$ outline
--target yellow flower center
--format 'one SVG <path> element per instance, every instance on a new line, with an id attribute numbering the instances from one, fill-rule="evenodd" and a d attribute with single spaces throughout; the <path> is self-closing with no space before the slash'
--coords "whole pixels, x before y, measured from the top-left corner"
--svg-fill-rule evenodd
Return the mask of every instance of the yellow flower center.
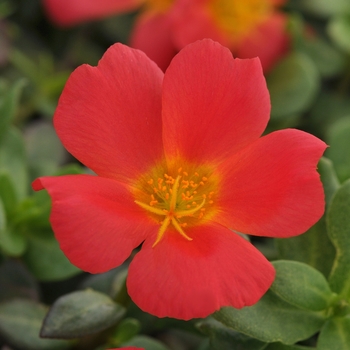
<path id="1" fill-rule="evenodd" d="M 166 12 L 171 6 L 174 0 L 144 0 L 144 10 L 148 12 L 154 12 L 159 13 Z"/>
<path id="2" fill-rule="evenodd" d="M 157 237 L 152 247 L 158 244 L 168 229 L 172 229 L 176 231 L 183 237 L 188 240 L 193 240 L 185 232 L 187 228 L 204 222 L 211 218 L 215 213 L 215 200 L 218 189 L 218 177 L 213 172 L 212 167 L 203 165 L 198 167 L 188 165 L 185 167 L 179 167 L 174 171 L 169 170 L 164 173 L 164 166 L 156 167 L 142 176 L 135 186 L 135 203 L 147 211 L 150 216 L 157 221 L 160 225 Z"/>
<path id="3" fill-rule="evenodd" d="M 209 10 L 214 20 L 220 28 L 236 41 L 243 39 L 248 34 L 268 18 L 272 11 L 273 7 L 269 0 L 213 0 L 209 2 Z"/>

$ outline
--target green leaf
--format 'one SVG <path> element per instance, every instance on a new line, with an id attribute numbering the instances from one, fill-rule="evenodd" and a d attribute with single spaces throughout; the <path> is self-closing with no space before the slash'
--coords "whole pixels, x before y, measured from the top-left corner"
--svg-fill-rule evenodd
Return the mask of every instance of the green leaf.
<path id="1" fill-rule="evenodd" d="M 290 345 L 310 337 L 320 330 L 325 321 L 324 313 L 302 310 L 284 301 L 272 292 L 268 291 L 257 304 L 239 310 L 229 307 L 225 307 L 213 315 L 215 319 L 223 323 L 223 324 L 251 337 L 266 342 L 280 342 Z"/>
<path id="2" fill-rule="evenodd" d="M 329 207 L 327 218 L 328 233 L 330 238 L 336 249 L 336 257 L 329 279 L 330 285 L 333 291 L 345 297 L 350 298 L 350 277 L 349 273 L 350 269 L 350 219 L 349 221 L 350 213 L 350 180 L 348 180 L 337 191 Z"/>
<path id="3" fill-rule="evenodd" d="M 27 194 L 28 190 L 28 176 L 26 162 L 26 158 L 23 140 L 20 132 L 12 126 L 4 136 L 0 145 L 0 172 L 7 172 L 12 180 L 13 187 L 15 188 L 17 197 L 20 200 L 24 198 Z"/>
<path id="4" fill-rule="evenodd" d="M 309 265 L 317 269 L 324 274 L 325 277 L 328 277 L 332 267 L 335 256 L 335 249 L 328 236 L 324 216 L 312 227 L 304 234 L 294 237 L 283 239 L 274 239 L 281 259 L 298 261 Z"/>
<path id="5" fill-rule="evenodd" d="M 40 304 L 27 300 L 22 300 L 18 299 L 0 304 L 0 334 L 6 339 L 9 344 L 22 350 L 57 350 L 66 349 L 71 346 L 69 342 L 60 340 L 51 340 L 39 338 L 39 333 L 42 322 L 47 311 L 46 307 Z"/>
<path id="6" fill-rule="evenodd" d="M 57 135 L 51 123 L 45 122 L 37 122 L 26 129 L 25 140 L 29 166 L 31 171 L 31 175 L 33 179 L 43 175 L 52 175 L 57 171 L 60 164 L 62 164 L 67 153 L 59 140 Z"/>
<path id="7" fill-rule="evenodd" d="M 326 309 L 330 304 L 332 300 L 333 294 L 326 279 L 320 272 L 308 265 L 298 262 L 292 261 L 280 260 L 272 263 L 276 271 L 276 277 L 270 289 L 282 299 L 293 305 L 307 310 L 318 311 Z"/>
<path id="8" fill-rule="evenodd" d="M 329 132 L 329 128 L 337 121 L 345 117 L 349 117 L 350 105 L 350 97 L 346 94 L 340 94 L 336 91 L 323 89 L 317 97 L 314 104 L 310 109 L 309 115 L 306 121 L 310 123 L 308 127 L 320 134 L 326 139 Z"/>
<path id="9" fill-rule="evenodd" d="M 122 320 L 113 334 L 111 338 L 111 344 L 113 344 L 113 346 L 118 346 L 122 343 L 124 343 L 128 341 L 134 337 L 138 334 L 141 328 L 141 324 L 140 323 L 137 319 L 133 318 L 127 318 L 123 320 Z"/>
<path id="10" fill-rule="evenodd" d="M 6 216 L 5 209 L 1 200 L 0 201 L 0 247 L 7 255 L 14 256 L 18 256 L 22 255 L 25 250 L 27 245 L 27 241 L 25 237 L 18 232 L 11 229 L 7 224 L 7 220 Z"/>
<path id="11" fill-rule="evenodd" d="M 41 281 L 55 281 L 65 279 L 75 275 L 82 271 L 71 264 L 64 254 L 61 250 L 58 243 L 51 230 L 47 230 L 41 233 L 32 232 L 28 234 L 28 247 L 23 257 L 24 260 L 29 270 L 33 273 L 35 277 Z"/>
<path id="12" fill-rule="evenodd" d="M 268 345 L 265 350 L 309 350 L 316 349 L 313 347 L 309 347 L 297 345 L 288 345 L 280 343 L 272 343 Z"/>
<path id="13" fill-rule="evenodd" d="M 349 53 L 350 53 L 350 14 L 342 14 L 338 16 L 333 17 L 328 26 L 328 33 L 337 45 L 345 51 Z"/>
<path id="14" fill-rule="evenodd" d="M 2 84 L 4 86 L 0 91 L 0 142 L 6 133 L 10 124 L 14 117 L 22 90 L 26 83 L 26 79 L 21 79 L 17 81 L 10 87 L 6 83 Z M 3 81 L 0 82 L 3 83 Z"/>
<path id="15" fill-rule="evenodd" d="M 266 348 L 267 344 L 256 339 L 251 338 L 230 328 L 225 326 L 221 323 L 213 319 L 209 318 L 203 321 L 202 321 L 197 324 L 198 329 L 205 334 L 210 337 L 210 349 L 215 350 L 233 350 L 233 344 L 235 344 L 234 349 L 249 350 L 262 350 Z"/>
<path id="16" fill-rule="evenodd" d="M 9 259 L 0 265 L 0 300 L 3 301 L 7 299 L 13 299 L 14 297 L 31 299 L 34 300 L 39 300 L 39 288 L 38 284 L 31 274 L 28 271 L 23 264 L 16 260 Z"/>
<path id="17" fill-rule="evenodd" d="M 311 59 L 307 56 L 301 53 L 292 53 L 277 65 L 267 78 L 267 82 L 271 97 L 272 108 L 271 115 L 271 120 L 275 120 L 288 117 L 302 112 L 310 106 L 314 99 L 318 90 L 320 77 L 317 69 Z"/>
<path id="18" fill-rule="evenodd" d="M 146 350 L 170 350 L 168 347 L 159 341 L 147 336 L 140 335 L 135 337 L 129 341 L 122 344 L 123 347 L 131 346 L 134 347 L 138 347 L 142 348 Z"/>
<path id="19" fill-rule="evenodd" d="M 52 305 L 44 321 L 40 335 L 45 338 L 61 338 L 65 339 L 81 337 L 102 331 L 110 327 L 120 320 L 125 313 L 125 309 L 112 301 L 109 297 L 104 294 L 91 290 L 79 291 L 68 294 L 61 297 Z"/>
<path id="20" fill-rule="evenodd" d="M 324 17 L 332 16 L 338 14 L 344 13 L 345 12 L 350 11 L 350 6 L 348 0 L 307 0 L 308 1 L 302 0 L 298 0 L 302 5 L 304 10 L 306 10 L 314 14 Z"/>
<path id="21" fill-rule="evenodd" d="M 344 53 L 329 44 L 321 38 L 317 36 L 304 40 L 303 45 L 299 49 L 310 57 L 319 71 L 321 75 L 327 78 L 332 77 L 341 73 L 346 65 L 346 58 Z"/>
<path id="22" fill-rule="evenodd" d="M 16 192 L 10 177 L 9 173 L 5 171 L 0 171 L 0 197 L 3 203 L 5 211 L 8 214 L 12 212 L 15 208 L 18 203 L 17 198 Z"/>
<path id="23" fill-rule="evenodd" d="M 326 151 L 326 156 L 332 160 L 335 169 L 338 175 L 341 182 L 342 182 L 350 177 L 350 153 L 343 150 L 350 150 L 350 110 L 349 112 L 349 117 L 343 118 L 334 123 L 329 129 L 327 137 L 327 141 L 330 146 Z"/>
<path id="24" fill-rule="evenodd" d="M 349 315 L 345 317 L 336 317 L 329 319 L 323 328 L 320 333 L 317 344 L 317 350 L 326 350 L 335 349 L 344 350 L 349 349 L 350 339 L 350 317 Z"/>
<path id="25" fill-rule="evenodd" d="M 336 174 L 333 166 L 332 161 L 324 157 L 322 157 L 319 162 L 318 165 L 318 171 L 320 174 L 324 189 L 325 193 L 326 205 L 328 207 L 335 193 L 338 189 L 340 185 L 338 178 Z"/>

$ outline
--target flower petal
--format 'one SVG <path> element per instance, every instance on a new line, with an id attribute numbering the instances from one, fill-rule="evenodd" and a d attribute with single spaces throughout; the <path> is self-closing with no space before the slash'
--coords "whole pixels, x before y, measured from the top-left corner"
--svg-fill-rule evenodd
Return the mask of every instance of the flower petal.
<path id="1" fill-rule="evenodd" d="M 152 164 L 163 158 L 163 150 L 161 134 L 161 87 L 163 74 L 154 62 L 150 61 L 144 53 L 120 44 L 115 44 L 109 48 L 96 68 L 86 65 L 81 66 L 74 71 L 68 80 L 60 99 L 54 117 L 54 125 L 61 140 L 69 152 L 99 175 L 125 181 L 146 170 Z"/>
<path id="2" fill-rule="evenodd" d="M 135 9 L 139 4 L 139 0 L 98 0 L 100 1 L 92 0 L 43 0 L 43 4 L 46 10 L 48 15 L 55 24 L 62 26 L 70 26 L 78 24 L 82 22 L 93 20 L 113 15 L 122 12 Z"/>
<path id="3" fill-rule="evenodd" d="M 152 249 L 152 239 L 146 240 L 140 252 L 136 255 L 131 263 L 127 280 L 127 286 L 129 294 L 134 302 L 143 310 L 159 317 L 170 317 L 187 320 L 193 318 L 203 318 L 224 306 L 232 306 L 238 308 L 256 303 L 267 290 L 273 281 L 275 273 L 273 267 L 259 251 L 243 238 L 226 228 L 219 225 L 196 226 L 187 232 L 194 240 L 188 241 L 176 232 L 168 231 L 161 242 Z"/>
<path id="4" fill-rule="evenodd" d="M 227 35 L 220 30 L 215 22 L 214 22 L 210 12 L 206 3 L 209 1 L 195 0 L 190 1 L 186 0 L 179 0 L 175 2 L 173 9 L 174 16 L 173 17 L 173 25 L 174 31 L 173 35 L 175 44 L 178 49 L 181 49 L 187 45 L 201 39 L 209 38 L 225 46 L 229 46 L 230 42 L 227 37 Z"/>
<path id="5" fill-rule="evenodd" d="M 147 14 L 138 19 L 131 35 L 130 44 L 133 48 L 139 49 L 146 53 L 150 59 L 157 63 L 160 68 L 165 71 L 177 51 L 172 40 L 172 27 L 170 17 L 169 15 L 159 14 L 153 14 L 151 15 Z"/>
<path id="6" fill-rule="evenodd" d="M 324 191 L 316 166 L 326 147 L 325 143 L 312 135 L 298 130 L 289 129 L 275 132 L 260 139 L 228 160 L 219 171 L 225 181 L 221 185 L 222 193 L 216 202 L 221 212 L 215 220 L 237 231 L 249 234 L 274 237 L 289 237 L 303 233 L 319 220 L 324 211 Z"/>
<path id="7" fill-rule="evenodd" d="M 233 59 L 230 51 L 212 40 L 206 39 L 187 46 L 174 58 L 165 74 L 163 88 L 163 136 L 165 151 L 168 158 L 180 156 L 190 159 L 191 161 L 206 162 L 222 160 L 241 149 L 258 138 L 265 128 L 269 118 L 270 106 L 269 95 L 258 59 L 245 60 Z"/>
<path id="8" fill-rule="evenodd" d="M 150 234 L 154 235 L 159 227 L 144 215 L 144 211 L 135 204 L 129 192 L 123 185 L 116 181 L 89 175 L 69 175 L 54 177 L 43 177 L 33 181 L 33 188 L 37 190 L 46 189 L 52 198 L 52 209 L 50 219 L 53 230 L 62 250 L 72 263 L 83 270 L 92 273 L 98 273 L 107 271 L 123 263 L 130 255 L 133 249 L 137 247 Z"/>
<path id="9" fill-rule="evenodd" d="M 276 13 L 265 22 L 258 27 L 257 30 L 239 44 L 236 51 L 237 57 L 244 58 L 259 57 L 263 68 L 264 72 L 268 72 L 284 55 L 286 55 L 290 47 L 290 38 L 287 33 L 287 17 L 284 15 Z"/>

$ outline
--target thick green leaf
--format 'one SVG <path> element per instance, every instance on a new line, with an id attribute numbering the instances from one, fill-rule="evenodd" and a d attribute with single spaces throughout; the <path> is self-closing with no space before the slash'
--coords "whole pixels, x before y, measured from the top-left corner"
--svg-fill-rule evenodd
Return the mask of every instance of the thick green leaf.
<path id="1" fill-rule="evenodd" d="M 26 83 L 25 79 L 20 79 L 14 83 L 10 88 L 8 84 L 4 83 L 3 89 L 0 89 L 0 142 L 6 133 L 10 124 L 14 117 L 22 90 Z"/>
<path id="2" fill-rule="evenodd" d="M 55 239 L 51 230 L 47 230 L 41 234 L 34 232 L 28 236 L 28 247 L 23 257 L 24 260 L 29 270 L 33 273 L 35 277 L 41 281 L 52 281 L 61 280 L 73 276 L 82 271 L 70 263 L 59 247 L 57 240 Z"/>
<path id="3" fill-rule="evenodd" d="M 320 174 L 324 189 L 325 193 L 326 205 L 328 207 L 335 193 L 338 189 L 340 185 L 338 178 L 336 174 L 333 166 L 332 161 L 324 157 L 322 157 L 319 162 L 318 165 L 318 171 Z"/>
<path id="4" fill-rule="evenodd" d="M 26 238 L 17 231 L 13 230 L 7 223 L 6 212 L 5 214 L 5 209 L 0 198 L 0 249 L 6 254 L 12 256 L 18 256 L 22 255 L 26 248 L 27 242 Z"/>
<path id="5" fill-rule="evenodd" d="M 340 181 L 344 181 L 350 177 L 350 152 L 344 151 L 350 149 L 350 109 L 349 111 L 349 116 L 345 118 L 340 119 L 330 127 L 328 133 L 327 137 L 327 141 L 330 146 L 326 151 L 326 156 L 331 159 L 334 165 L 335 170 L 339 177 Z"/>
<path id="6" fill-rule="evenodd" d="M 40 335 L 45 338 L 60 338 L 67 339 L 80 337 L 99 332 L 110 327 L 120 320 L 125 312 L 125 309 L 111 300 L 107 295 L 91 290 L 79 291 L 68 294 L 61 297 L 52 305 L 44 321 Z"/>
<path id="7" fill-rule="evenodd" d="M 7 171 L 0 171 L 0 197 L 3 203 L 5 210 L 7 214 L 11 213 L 15 208 L 17 204 L 17 197 L 15 189 L 11 180 L 10 175 Z"/>
<path id="8" fill-rule="evenodd" d="M 264 342 L 281 342 L 285 344 L 292 344 L 310 337 L 321 329 L 325 321 L 325 317 L 323 313 L 304 310 L 298 308 L 284 301 L 272 292 L 268 291 L 258 303 L 252 306 L 238 310 L 230 307 L 225 307 L 213 315 L 215 319 L 223 323 L 223 324 L 251 337 L 258 339 Z"/>
<path id="9" fill-rule="evenodd" d="M 146 350 L 170 350 L 167 346 L 151 337 L 141 335 L 135 337 L 129 341 L 122 344 L 123 347 L 133 346 L 134 347 L 138 347 L 142 348 Z"/>
<path id="10" fill-rule="evenodd" d="M 303 346 L 297 345 L 288 345 L 280 343 L 272 343 L 268 345 L 265 350 L 311 350 L 316 348 Z"/>
<path id="11" fill-rule="evenodd" d="M 141 328 L 141 324 L 140 323 L 137 319 L 133 318 L 126 318 L 119 323 L 117 329 L 116 329 L 111 337 L 111 344 L 113 344 L 113 346 L 119 346 L 119 345 L 128 341 L 135 337 L 139 332 Z"/>
<path id="12" fill-rule="evenodd" d="M 22 350 L 57 350 L 66 349 L 71 346 L 69 342 L 61 340 L 54 340 L 42 339 L 39 337 L 39 333 L 42 322 L 47 311 L 46 307 L 40 304 L 27 300 L 22 300 L 18 299 L 0 304 L 0 333 L 8 342 L 10 344 Z"/>
<path id="13" fill-rule="evenodd" d="M 333 1 L 327 0 L 293 0 L 299 2 L 300 2 L 304 10 L 306 10 L 314 14 L 324 17 L 332 16 L 334 15 L 343 13 L 350 10 L 350 6 L 348 0 L 331 0 Z"/>
<path id="14" fill-rule="evenodd" d="M 334 260 L 335 254 L 335 249 L 328 236 L 324 216 L 320 221 L 303 234 L 295 237 L 283 239 L 275 239 L 276 244 L 278 249 L 280 258 L 287 260 L 293 260 L 305 263 L 317 269 L 324 274 L 325 278 L 329 276 Z"/>
<path id="15" fill-rule="evenodd" d="M 320 272 L 308 265 L 299 262 L 283 260 L 279 260 L 272 263 L 276 271 L 276 277 L 270 289 L 282 299 L 295 306 L 308 310 L 318 311 L 326 309 L 330 304 L 333 298 L 333 294 L 326 279 Z"/>
<path id="16" fill-rule="evenodd" d="M 251 338 L 230 328 L 225 326 L 221 323 L 213 319 L 209 318 L 197 324 L 198 329 L 205 334 L 210 337 L 210 345 L 212 350 L 262 350 L 266 348 L 267 344 L 256 339 Z"/>
<path id="17" fill-rule="evenodd" d="M 25 298 L 35 300 L 39 300 L 39 288 L 38 284 L 31 274 L 27 270 L 24 265 L 17 260 L 10 259 L 0 264 L 0 300 L 3 301 L 7 299 L 11 299 L 15 297 L 21 298 Z"/>
<path id="18" fill-rule="evenodd" d="M 29 166 L 31 171 L 32 179 L 43 175 L 53 175 L 58 170 L 58 166 L 62 164 L 67 153 L 59 140 L 55 131 L 51 123 L 45 122 L 39 122 L 33 125 L 26 129 L 25 140 Z"/>
<path id="19" fill-rule="evenodd" d="M 304 40 L 298 49 L 308 55 L 312 60 L 322 76 L 327 77 L 331 77 L 337 75 L 342 72 L 345 67 L 346 63 L 346 58 L 344 53 L 329 44 L 320 37 L 315 36 L 310 38 L 304 39 Z"/>
<path id="20" fill-rule="evenodd" d="M 317 344 L 317 350 L 345 350 L 349 349 L 350 345 L 350 317 L 349 315 L 345 317 L 336 317 L 329 319 L 323 328 L 320 333 Z"/>
<path id="21" fill-rule="evenodd" d="M 310 106 L 314 99 L 318 90 L 320 77 L 318 71 L 313 62 L 309 57 L 301 53 L 293 53 L 279 63 L 267 77 L 267 82 L 271 97 L 272 108 L 271 115 L 271 121 L 287 117 L 303 112 Z"/>
<path id="22" fill-rule="evenodd" d="M 19 200 L 24 198 L 27 194 L 28 190 L 28 176 L 26 162 L 26 158 L 23 140 L 20 132 L 14 127 L 10 127 L 8 131 L 4 136 L 0 145 L 0 172 L 7 172 L 12 180 L 12 183 L 16 191 L 17 197 Z"/>
<path id="23" fill-rule="evenodd" d="M 333 18 L 332 19 L 329 24 L 328 28 L 328 32 L 330 36 L 338 46 L 348 53 L 350 53 L 350 10 L 349 8 L 349 13 L 344 15 L 345 14 L 342 14 Z"/>
<path id="24" fill-rule="evenodd" d="M 330 127 L 337 121 L 345 117 L 345 118 L 349 117 L 350 105 L 350 96 L 347 94 L 340 94 L 332 90 L 328 90 L 324 89 L 317 97 L 314 103 L 309 112 L 308 119 L 304 121 L 309 123 L 308 127 L 312 128 L 312 130 L 316 130 L 318 134 L 322 135 L 326 140 L 328 135 Z"/>
<path id="25" fill-rule="evenodd" d="M 327 218 L 328 235 L 336 248 L 336 258 L 329 279 L 330 285 L 333 291 L 340 294 L 342 297 L 350 298 L 350 277 L 349 273 L 350 269 L 350 209 L 350 180 L 348 180 L 337 191 L 329 207 Z"/>

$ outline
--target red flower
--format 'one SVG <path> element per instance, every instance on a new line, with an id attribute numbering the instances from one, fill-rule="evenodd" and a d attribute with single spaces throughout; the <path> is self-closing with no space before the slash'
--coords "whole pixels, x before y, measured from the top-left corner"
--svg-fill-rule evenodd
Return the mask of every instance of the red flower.
<path id="1" fill-rule="evenodd" d="M 84 64 L 72 73 L 61 96 L 54 118 L 56 131 L 68 151 L 97 174 L 38 178 L 32 185 L 35 190 L 47 189 L 52 199 L 51 223 L 61 248 L 73 264 L 90 273 L 101 273 L 122 264 L 136 247 L 143 245 L 130 264 L 127 285 L 130 296 L 141 309 L 157 316 L 187 319 L 206 316 L 224 306 L 242 307 L 256 303 L 272 284 L 275 273 L 273 267 L 257 249 L 234 231 L 269 237 L 289 237 L 303 233 L 320 218 L 324 210 L 324 196 L 316 165 L 326 146 L 322 141 L 307 133 L 291 129 L 275 132 L 260 138 L 269 119 L 270 107 L 269 95 L 258 59 L 243 60 L 233 59 L 231 51 L 208 39 L 187 46 L 173 60 L 165 74 L 140 51 L 116 43 L 109 49 L 95 68 Z"/>
<path id="2" fill-rule="evenodd" d="M 242 58 L 249 58 L 259 56 L 264 70 L 268 71 L 289 49 L 289 38 L 286 32 L 286 16 L 277 10 L 286 0 L 160 0 L 43 0 L 48 13 L 54 22 L 64 26 L 73 25 L 80 22 L 96 19 L 136 8 L 143 4 L 142 14 L 137 21 L 130 40 L 131 46 L 142 50 L 164 70 L 165 70 L 176 52 L 188 44 L 199 39 L 211 38 L 230 48 L 235 56 Z"/>

